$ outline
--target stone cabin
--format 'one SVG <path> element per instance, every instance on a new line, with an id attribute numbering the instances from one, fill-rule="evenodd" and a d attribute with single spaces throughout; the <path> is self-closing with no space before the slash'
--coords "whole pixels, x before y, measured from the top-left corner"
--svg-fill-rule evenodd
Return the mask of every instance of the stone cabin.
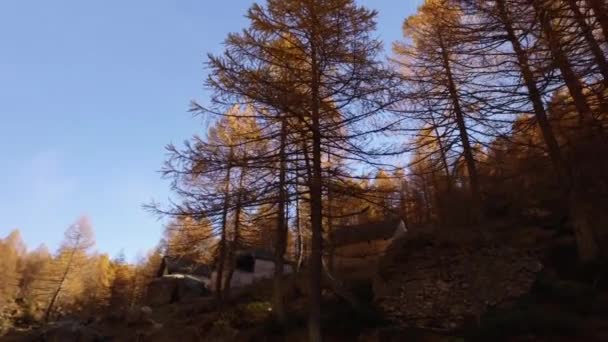
<path id="1" fill-rule="evenodd" d="M 165 256 L 161 261 L 157 274 L 157 278 L 150 283 L 148 289 L 148 301 L 150 305 L 159 305 L 183 301 L 194 298 L 207 296 L 215 290 L 217 272 L 212 266 L 206 265 L 186 256 L 177 257 Z M 274 255 L 272 251 L 261 249 L 244 249 L 236 252 L 236 262 L 230 285 L 231 288 L 243 287 L 254 283 L 259 280 L 272 278 L 274 274 Z M 284 273 L 288 274 L 293 272 L 293 266 L 287 261 L 284 266 Z"/>
<path id="2" fill-rule="evenodd" d="M 192 299 L 206 296 L 210 294 L 210 283 L 212 275 L 212 270 L 210 266 L 199 263 L 193 259 L 186 257 L 179 257 L 165 256 L 161 261 L 157 274 L 157 278 L 148 285 L 147 298 L 148 305 L 161 305 L 170 303 L 187 301 Z"/>
<path id="3" fill-rule="evenodd" d="M 333 269 L 337 274 L 368 277 L 366 276 L 372 276 L 376 269 L 379 260 L 393 241 L 407 232 L 407 229 L 403 220 L 395 218 L 385 220 L 341 227 L 334 229 L 331 236 L 331 243 L 332 247 L 330 259 L 333 264 Z"/>
<path id="4" fill-rule="evenodd" d="M 208 286 L 212 275 L 212 267 L 201 263 L 193 259 L 186 257 L 175 257 L 165 256 L 162 260 L 159 269 L 157 273 L 157 277 L 188 278 L 201 282 Z"/>
<path id="5" fill-rule="evenodd" d="M 259 280 L 272 278 L 274 274 L 274 255 L 272 251 L 263 249 L 244 249 L 236 252 L 236 263 L 230 285 L 231 288 L 236 288 L 246 286 Z M 286 262 L 284 266 L 284 273 L 288 274 L 293 272 L 293 268 L 291 264 Z M 212 275 L 212 284 L 215 284 L 216 272 L 214 271 Z"/>

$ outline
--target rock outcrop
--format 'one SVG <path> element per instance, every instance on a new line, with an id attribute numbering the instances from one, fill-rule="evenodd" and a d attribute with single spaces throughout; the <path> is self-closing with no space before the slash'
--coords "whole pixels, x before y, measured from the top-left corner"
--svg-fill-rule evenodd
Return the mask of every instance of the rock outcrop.
<path id="1" fill-rule="evenodd" d="M 380 265 L 377 277 L 374 281 L 374 292 L 375 302 L 384 314 L 401 326 L 449 331 L 461 327 L 468 322 L 478 319 L 488 308 L 505 305 L 529 292 L 542 265 L 532 253 L 524 248 L 520 249 L 512 247 L 498 235 L 489 236 L 486 232 L 465 232 L 453 231 L 445 234 L 429 233 L 411 234 L 397 241 L 390 247 Z"/>

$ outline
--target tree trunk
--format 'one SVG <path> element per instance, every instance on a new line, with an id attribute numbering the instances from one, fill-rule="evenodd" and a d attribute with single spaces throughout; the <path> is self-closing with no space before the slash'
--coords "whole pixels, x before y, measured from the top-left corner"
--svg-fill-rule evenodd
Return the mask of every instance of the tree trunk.
<path id="1" fill-rule="evenodd" d="M 534 1 L 535 11 L 540 17 L 541 27 L 547 41 L 553 59 L 560 71 L 571 96 L 578 113 L 586 127 L 593 134 L 595 124 L 591 108 L 584 94 L 582 85 L 578 77 L 572 68 L 572 66 L 566 54 L 562 48 L 561 38 L 558 32 L 553 29 L 552 20 L 552 16 L 549 9 L 541 7 L 539 1 Z"/>
<path id="2" fill-rule="evenodd" d="M 403 179 L 400 180 L 401 187 L 400 188 L 400 217 L 407 228 L 409 225 L 408 213 L 407 206 L 408 192 L 407 185 L 407 181 L 405 178 L 405 174 Z"/>
<path id="3" fill-rule="evenodd" d="M 321 329 L 320 325 L 321 311 L 321 287 L 322 265 L 322 193 L 321 150 L 321 141 L 319 129 L 318 112 L 313 120 L 313 175 L 310 188 L 311 202 L 311 218 L 312 240 L 312 247 L 310 263 L 310 320 L 309 325 L 310 341 L 321 342 Z"/>
<path id="4" fill-rule="evenodd" d="M 79 241 L 77 238 L 75 245 L 70 254 L 66 268 L 54 293 L 48 306 L 45 312 L 45 316 L 44 320 L 47 324 L 49 322 L 52 312 L 53 308 L 60 293 L 64 283 L 71 268 L 73 261 L 74 256 L 76 252 Z"/>
<path id="5" fill-rule="evenodd" d="M 219 252 L 217 264 L 216 283 L 216 297 L 220 302 L 223 298 L 222 291 L 223 278 L 224 274 L 223 273 L 226 261 L 226 245 L 227 233 L 226 235 L 228 212 L 230 203 L 229 199 L 230 197 L 229 193 L 230 189 L 231 173 L 232 164 L 231 166 L 231 159 L 228 164 L 225 178 L 224 201 L 221 219 L 221 228 L 219 246 Z M 232 159 L 232 148 L 231 146 L 230 158 Z"/>
<path id="6" fill-rule="evenodd" d="M 435 126 L 435 133 L 439 148 L 442 165 L 445 173 L 446 181 L 446 187 L 447 193 L 451 193 L 452 189 L 452 182 L 446 155 L 442 140 L 441 139 L 437 126 Z M 434 119 L 432 119 L 434 125 Z"/>
<path id="7" fill-rule="evenodd" d="M 322 263 L 322 235 L 323 231 L 322 226 L 322 173 L 321 156 L 322 152 L 321 148 L 320 113 L 320 73 L 317 58 L 316 43 L 315 45 L 316 35 L 314 31 L 310 40 L 311 50 L 311 84 L 312 154 L 312 179 L 310 179 L 311 221 L 312 239 L 312 248 L 310 262 L 310 291 L 309 342 L 322 342 L 321 325 L 321 308 L 322 292 L 321 288 L 322 272 L 323 268 Z M 310 11 L 312 15 L 311 20 L 313 27 L 316 21 L 314 17 L 315 10 L 313 7 Z"/>
<path id="8" fill-rule="evenodd" d="M 583 92 L 583 88 L 568 59 L 565 53 L 562 49 L 560 34 L 554 30 L 551 23 L 552 17 L 549 10 L 540 6 L 540 2 L 533 2 L 536 13 L 540 16 L 541 28 L 547 40 L 553 58 L 561 73 L 583 123 L 584 131 L 591 135 L 591 140 L 600 142 L 602 133 L 601 127 L 597 126 L 590 107 Z M 593 200 L 579 195 L 581 192 L 573 178 L 569 196 L 570 204 L 569 208 L 572 222 L 576 233 L 580 259 L 584 262 L 589 262 L 599 257 L 600 251 L 600 246 L 595 234 L 594 228 L 588 218 L 589 213 L 579 208 L 587 201 Z"/>
<path id="9" fill-rule="evenodd" d="M 421 177 L 423 185 L 423 197 L 425 205 L 424 210 L 424 219 L 425 223 L 430 223 L 431 221 L 431 216 L 432 212 L 430 202 L 430 197 L 429 193 L 430 191 L 428 182 L 426 176 L 426 174 L 422 174 Z"/>
<path id="10" fill-rule="evenodd" d="M 447 76 L 448 88 L 455 115 L 460 137 L 463 147 L 463 153 L 469 175 L 469 182 L 473 205 L 472 212 L 474 221 L 479 221 L 481 218 L 481 195 L 477 170 L 471 146 L 463 112 L 461 106 L 456 84 L 453 78 L 449 57 L 449 53 L 443 43 L 441 32 L 439 38 L 444 70 Z"/>
<path id="11" fill-rule="evenodd" d="M 275 249 L 275 263 L 273 285 L 273 303 L 274 313 L 279 321 L 283 324 L 286 322 L 286 316 L 284 298 L 283 274 L 284 270 L 284 258 L 286 250 L 288 229 L 285 218 L 286 214 L 285 206 L 286 200 L 286 155 L 287 125 L 286 118 L 281 118 L 281 130 L 279 154 L 279 177 L 278 192 L 277 235 Z"/>
<path id="12" fill-rule="evenodd" d="M 592 53 L 600 71 L 603 77 L 603 83 L 605 87 L 608 87 L 608 63 L 605 55 L 602 49 L 594 37 L 592 28 L 588 25 L 585 17 L 578 5 L 576 0 L 567 0 L 570 10 L 571 10 L 584 38 Z"/>
<path id="13" fill-rule="evenodd" d="M 236 263 L 236 251 L 239 247 L 240 241 L 240 235 L 241 221 L 240 219 L 242 211 L 243 193 L 243 181 L 246 174 L 246 168 L 242 167 L 239 179 L 239 185 L 236 205 L 235 206 L 235 220 L 234 225 L 233 240 L 229 250 L 228 265 L 228 273 L 225 279 L 223 287 L 224 291 L 223 295 L 227 298 L 229 297 L 230 293 L 231 280 L 233 276 Z"/>
<path id="14" fill-rule="evenodd" d="M 328 242 L 328 246 L 324 246 L 328 249 L 327 253 L 328 257 L 328 261 L 327 265 L 329 272 L 334 273 L 334 256 L 333 233 L 333 216 L 332 197 L 331 184 L 328 184 L 327 191 L 327 230 L 326 234 Z M 329 173 L 331 170 L 331 155 L 328 147 L 327 155 L 328 171 L 328 180 L 332 177 Z"/>
<path id="15" fill-rule="evenodd" d="M 548 152 L 559 181 L 569 189 L 571 182 L 567 165 L 563 157 L 543 104 L 541 93 L 537 86 L 533 73 L 530 67 L 527 53 L 524 50 L 518 38 L 512 25 L 512 21 L 505 5 L 505 0 L 495 0 L 503 26 L 507 34 L 507 38 L 511 44 L 517 57 L 519 67 L 528 91 L 528 96 L 532 104 L 536 119 L 548 149 Z"/>
<path id="16" fill-rule="evenodd" d="M 446 155 L 441 137 L 433 115 L 431 115 L 431 122 L 434 128 L 435 138 L 437 142 L 439 148 L 440 156 L 441 163 L 445 173 L 445 178 L 446 192 L 449 196 L 452 191 L 452 184 Z M 446 200 L 444 196 L 441 196 L 440 189 L 438 182 L 435 182 L 437 202 L 438 203 L 440 218 L 441 223 L 447 223 L 448 219 L 448 212 L 446 204 L 448 203 L 450 199 Z M 435 176 L 433 176 L 433 180 L 435 181 Z"/>
<path id="17" fill-rule="evenodd" d="M 296 191 L 296 268 L 294 272 L 299 273 L 302 262 L 303 254 L 303 240 L 300 221 L 301 217 L 300 216 L 300 200 L 299 189 L 297 187 Z M 297 179 L 296 182 L 297 183 Z"/>
<path id="18" fill-rule="evenodd" d="M 599 23 L 603 33 L 605 41 L 608 42 L 608 9 L 605 4 L 605 0 L 587 0 L 587 2 L 593 10 L 594 13 Z"/>
<path id="19" fill-rule="evenodd" d="M 579 254 L 581 260 L 592 260 L 597 254 L 598 250 L 597 243 L 593 237 L 593 231 L 580 217 L 580 210 L 577 210 L 578 204 L 577 197 L 574 192 L 573 185 L 572 173 L 562 154 L 549 121 L 543 104 L 541 92 L 539 90 L 529 64 L 528 56 L 514 30 L 511 18 L 505 5 L 505 0 L 496 0 L 497 7 L 502 24 L 507 34 L 507 38 L 511 44 L 517 57 L 519 67 L 528 91 L 528 96 L 532 104 L 534 111 L 536 120 L 543 136 L 551 160 L 559 181 L 563 188 L 564 198 L 570 211 L 578 246 Z"/>

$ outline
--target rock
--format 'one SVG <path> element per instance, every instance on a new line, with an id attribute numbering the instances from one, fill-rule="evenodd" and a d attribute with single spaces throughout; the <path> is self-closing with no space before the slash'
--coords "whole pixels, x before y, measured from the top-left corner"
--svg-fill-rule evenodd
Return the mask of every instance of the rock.
<path id="1" fill-rule="evenodd" d="M 380 265 L 378 275 L 374 281 L 374 300 L 380 310 L 399 325 L 405 327 L 432 329 L 440 331 L 452 331 L 462 326 L 469 321 L 478 319 L 488 308 L 507 304 L 529 292 L 542 266 L 530 252 L 510 247 L 502 241 L 481 234 L 455 237 L 431 234 L 411 235 L 397 241 L 390 247 Z"/>
<path id="2" fill-rule="evenodd" d="M 45 328 L 41 335 L 41 340 L 44 341 L 80 342 L 99 342 L 109 340 L 100 333 L 100 332 L 79 322 L 73 321 L 63 321 L 61 322 L 56 322 Z"/>
<path id="3" fill-rule="evenodd" d="M 150 282 L 148 286 L 147 294 L 146 303 L 151 306 L 159 306 L 171 303 L 174 293 L 176 285 L 174 280 L 170 278 L 157 278 Z"/>
<path id="4" fill-rule="evenodd" d="M 137 324 L 144 321 L 149 320 L 153 312 L 151 308 L 147 306 L 143 306 L 129 311 L 127 315 L 127 324 Z"/>
<path id="5" fill-rule="evenodd" d="M 185 276 L 181 277 L 163 277 L 155 279 L 148 285 L 148 287 L 146 303 L 152 307 L 159 306 L 176 302 L 187 302 L 197 298 L 208 296 L 210 292 L 205 285 L 205 283 L 193 277 Z"/>

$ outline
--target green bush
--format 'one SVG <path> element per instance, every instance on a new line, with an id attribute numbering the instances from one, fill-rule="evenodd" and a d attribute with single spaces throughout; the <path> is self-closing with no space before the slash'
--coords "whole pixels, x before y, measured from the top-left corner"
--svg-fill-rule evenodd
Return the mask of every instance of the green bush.
<path id="1" fill-rule="evenodd" d="M 210 329 L 206 337 L 206 341 L 223 341 L 230 340 L 236 336 L 239 332 L 233 326 L 230 320 L 222 317 L 218 317 L 212 324 Z"/>
<path id="2" fill-rule="evenodd" d="M 239 319 L 249 323 L 254 323 L 262 321 L 268 318 L 272 313 L 272 307 L 269 302 L 259 301 L 254 301 L 256 302 L 251 302 L 244 305 L 238 310 L 239 314 Z"/>

